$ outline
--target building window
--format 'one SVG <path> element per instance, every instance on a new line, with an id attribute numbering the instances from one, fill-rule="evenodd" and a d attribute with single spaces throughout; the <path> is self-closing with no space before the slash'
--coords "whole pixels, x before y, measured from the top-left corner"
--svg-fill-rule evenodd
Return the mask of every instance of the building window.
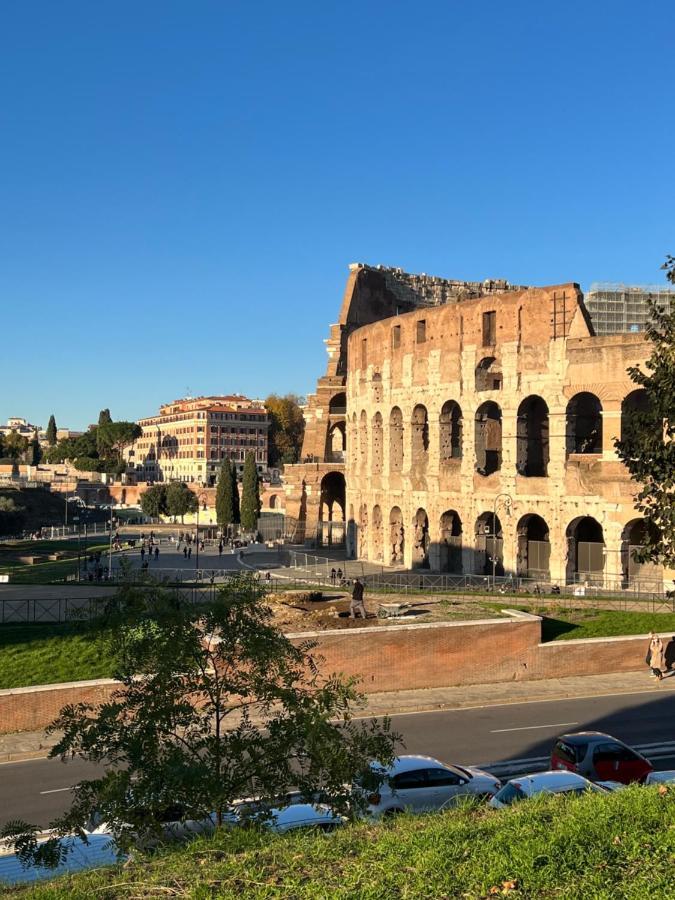
<path id="1" fill-rule="evenodd" d="M 416 343 L 422 343 L 426 342 L 426 320 L 422 319 L 417 321 L 416 326 Z"/>
<path id="2" fill-rule="evenodd" d="M 490 346 L 494 346 L 496 342 L 496 311 L 483 312 L 482 319 L 482 343 L 484 347 Z"/>
<path id="3" fill-rule="evenodd" d="M 400 347 L 401 337 L 401 325 L 396 325 L 392 327 L 392 349 L 397 349 Z"/>
<path id="4" fill-rule="evenodd" d="M 362 339 L 361 344 L 361 368 L 367 368 L 367 339 Z"/>

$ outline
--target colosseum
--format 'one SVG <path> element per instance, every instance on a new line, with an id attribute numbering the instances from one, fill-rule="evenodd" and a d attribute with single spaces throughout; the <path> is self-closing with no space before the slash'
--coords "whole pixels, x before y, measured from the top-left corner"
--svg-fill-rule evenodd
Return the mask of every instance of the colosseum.
<path id="1" fill-rule="evenodd" d="M 345 541 L 348 555 L 391 566 L 468 575 L 513 575 L 556 584 L 589 583 L 615 588 L 661 589 L 666 572 L 634 562 L 630 548 L 640 545 L 644 527 L 633 505 L 634 486 L 613 447 L 627 412 L 645 400 L 627 375 L 627 366 L 643 363 L 649 352 L 642 333 L 596 335 L 577 283 L 541 287 L 513 286 L 504 281 L 460 282 L 357 264 L 351 266 L 338 323 L 329 330 L 327 371 L 308 400 L 302 462 L 286 469 L 286 512 L 295 518 L 306 541 L 325 545 Z"/>

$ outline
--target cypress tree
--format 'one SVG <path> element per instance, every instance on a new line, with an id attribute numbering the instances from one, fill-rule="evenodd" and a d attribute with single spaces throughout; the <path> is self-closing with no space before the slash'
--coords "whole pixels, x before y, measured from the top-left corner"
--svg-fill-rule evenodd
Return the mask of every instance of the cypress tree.
<path id="1" fill-rule="evenodd" d="M 239 524 L 241 520 L 240 515 L 240 499 L 237 475 L 237 470 L 236 463 L 232 460 L 231 467 L 232 489 L 233 511 L 233 518 L 232 520 L 234 524 Z"/>
<path id="2" fill-rule="evenodd" d="M 257 527 L 257 522 L 261 507 L 259 491 L 259 481 L 254 452 L 248 452 L 245 459 L 242 483 L 241 522 L 243 528 L 247 531 L 255 531 Z"/>
<path id="3" fill-rule="evenodd" d="M 232 524 L 234 520 L 233 497 L 232 467 L 229 459 L 224 459 L 222 463 L 218 479 L 216 491 L 216 512 L 217 524 L 223 529 Z"/>
<path id="4" fill-rule="evenodd" d="M 46 431 L 46 438 L 49 445 L 51 447 L 55 446 L 57 442 L 57 428 L 55 418 L 56 417 L 52 414 L 49 419 L 48 425 Z"/>

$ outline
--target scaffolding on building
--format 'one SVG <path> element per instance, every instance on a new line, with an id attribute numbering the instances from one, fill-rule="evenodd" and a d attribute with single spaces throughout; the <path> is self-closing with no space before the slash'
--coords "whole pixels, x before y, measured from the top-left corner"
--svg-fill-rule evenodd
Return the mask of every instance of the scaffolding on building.
<path id="1" fill-rule="evenodd" d="M 649 318 L 649 303 L 654 302 L 667 313 L 675 308 L 675 288 L 665 285 L 629 285 L 618 283 L 594 283 L 586 294 L 584 300 L 585 306 L 591 318 L 595 332 L 599 335 L 644 331 Z"/>

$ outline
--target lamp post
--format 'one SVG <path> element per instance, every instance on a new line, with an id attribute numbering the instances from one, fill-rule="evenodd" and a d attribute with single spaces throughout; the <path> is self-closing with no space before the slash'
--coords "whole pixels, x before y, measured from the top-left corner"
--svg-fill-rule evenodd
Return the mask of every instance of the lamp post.
<path id="1" fill-rule="evenodd" d="M 197 530 L 196 539 L 196 570 L 199 570 L 199 548 L 200 544 L 199 529 L 199 519 L 200 505 L 204 500 L 204 510 L 207 509 L 205 500 L 206 496 L 206 492 L 202 492 L 197 495 L 198 503 L 196 515 L 196 532 Z"/>
<path id="2" fill-rule="evenodd" d="M 111 502 L 110 511 L 110 523 L 109 546 L 109 557 L 108 576 L 112 581 L 112 554 L 113 532 L 113 507 Z"/>
<path id="3" fill-rule="evenodd" d="M 504 507 L 508 515 L 510 516 L 513 500 L 510 494 L 506 493 L 500 493 L 494 498 L 492 524 L 492 578 L 492 589 L 494 593 L 496 582 L 496 561 L 497 563 L 496 526 L 497 510 L 500 499 L 504 498 Z"/>

